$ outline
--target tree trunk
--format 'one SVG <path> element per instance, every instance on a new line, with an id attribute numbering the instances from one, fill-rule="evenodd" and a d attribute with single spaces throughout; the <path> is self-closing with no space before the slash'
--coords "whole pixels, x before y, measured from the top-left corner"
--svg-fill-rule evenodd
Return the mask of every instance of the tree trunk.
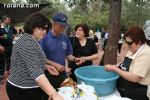
<path id="1" fill-rule="evenodd" d="M 104 55 L 104 64 L 117 64 L 117 54 L 118 44 L 120 32 L 120 24 L 121 12 L 121 8 L 122 0 L 111 0 L 110 5 L 110 12 L 109 25 L 109 29 L 108 27 L 109 31 L 108 32 L 109 34 L 107 43 Z"/>

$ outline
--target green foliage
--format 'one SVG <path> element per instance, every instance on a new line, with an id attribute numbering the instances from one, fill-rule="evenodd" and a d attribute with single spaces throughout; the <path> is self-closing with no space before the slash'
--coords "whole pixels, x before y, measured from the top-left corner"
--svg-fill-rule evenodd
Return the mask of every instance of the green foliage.
<path id="1" fill-rule="evenodd" d="M 108 26 L 109 12 L 109 6 L 110 0 L 64 0 L 64 2 L 61 2 L 61 0 L 27 0 L 27 3 L 49 3 L 50 5 L 43 9 L 41 12 L 48 16 L 50 19 L 52 15 L 57 12 L 65 12 L 68 16 L 69 22 L 72 26 L 74 29 L 75 25 L 76 25 L 80 23 L 87 23 L 90 27 L 90 28 L 94 29 L 103 27 Z M 150 12 L 149 14 L 150 8 L 150 0 L 122 0 L 122 4 L 121 23 L 121 30 L 125 31 L 130 25 L 138 25 L 142 27 L 146 20 L 150 19 Z M 11 3 L 12 3 L 12 0 L 0 0 L 0 3 L 6 3 L 4 4 Z M 16 4 L 17 3 L 21 3 L 23 1 L 21 0 L 17 0 Z M 69 11 L 68 9 L 69 7 Z M 72 6 L 69 6 L 70 5 Z"/>
<path id="2" fill-rule="evenodd" d="M 69 21 L 72 26 L 73 29 L 77 24 L 82 23 L 87 23 L 90 27 L 90 28 L 94 30 L 95 29 L 99 28 L 100 30 L 103 26 L 107 26 L 108 24 L 108 17 L 109 15 L 108 4 L 105 3 L 101 0 L 89 0 L 91 1 L 85 0 L 85 1 L 83 0 L 77 0 L 75 4 L 71 9 L 72 10 L 68 11 Z M 84 1 L 84 4 L 83 2 Z M 81 4 L 82 3 L 82 6 Z"/>
<path id="3" fill-rule="evenodd" d="M 68 21 L 70 21 L 71 25 L 76 26 L 74 25 L 81 22 L 88 23 L 90 27 L 94 29 L 98 27 L 108 26 L 109 12 L 109 6 L 110 0 L 85 0 L 74 0 L 76 1 L 71 8 L 73 9 L 68 13 L 69 18 L 72 18 Z M 150 17 L 150 12 L 149 14 L 150 8 L 150 1 L 148 0 L 131 0 L 129 3 L 129 0 L 122 0 L 122 5 L 121 22 L 121 31 L 126 31 L 127 28 L 132 25 L 138 25 L 142 27 L 146 20 L 148 20 Z M 76 15 L 75 16 L 77 15 L 81 17 L 70 17 L 72 16 Z M 84 4 L 81 5 L 79 4 L 84 1 Z M 87 9 L 82 9 L 85 8 L 86 8 L 87 6 Z M 79 6 L 80 5 L 80 8 Z M 84 7 L 81 7 L 82 6 Z M 70 14 L 71 13 L 73 14 Z"/>
<path id="4" fill-rule="evenodd" d="M 50 0 L 50 1 L 49 0 L 46 1 L 49 2 L 50 5 L 41 10 L 42 13 L 43 13 L 50 18 L 52 17 L 52 15 L 57 12 L 66 12 L 65 4 L 64 3 L 60 3 L 60 1 L 59 0 Z M 51 1 L 51 2 L 50 2 Z"/>
<path id="5" fill-rule="evenodd" d="M 13 3 L 12 2 L 12 0 L 0 0 L 0 3 L 5 4 Z"/>
<path id="6" fill-rule="evenodd" d="M 28 3 L 37 4 L 45 4 L 53 2 L 53 0 L 27 0 Z M 56 3 L 58 0 L 55 0 Z"/>
<path id="7" fill-rule="evenodd" d="M 72 28 L 73 30 L 77 24 L 85 22 L 83 21 L 84 17 L 82 15 L 78 14 L 71 13 L 67 16 L 69 16 L 69 23 L 71 24 Z"/>
<path id="8" fill-rule="evenodd" d="M 121 25 L 122 24 L 126 27 L 128 27 L 132 25 L 137 25 L 142 27 L 146 20 L 148 20 L 150 17 L 150 12 L 149 14 L 150 8 L 150 4 L 149 0 L 131 0 L 130 2 L 127 0 L 123 0 L 122 11 L 122 18 L 121 23 L 122 21 Z"/>

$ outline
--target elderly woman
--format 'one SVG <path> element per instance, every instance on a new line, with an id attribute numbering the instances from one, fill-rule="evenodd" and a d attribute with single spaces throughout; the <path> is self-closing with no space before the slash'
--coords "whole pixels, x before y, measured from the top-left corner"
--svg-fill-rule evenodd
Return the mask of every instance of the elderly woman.
<path id="1" fill-rule="evenodd" d="M 146 42 L 146 38 L 145 37 L 144 32 L 141 28 L 137 27 L 132 27 L 126 32 L 125 37 L 125 41 L 128 45 L 130 50 L 129 51 L 124 59 L 124 61 L 117 67 L 114 65 L 106 65 L 105 68 L 108 71 L 113 71 L 119 74 L 120 76 L 119 80 L 118 78 L 117 86 L 119 93 L 120 91 L 121 96 L 130 98 L 133 100 L 149 100 L 150 98 L 150 60 L 149 61 L 150 55 L 150 47 L 144 42 Z"/>
<path id="2" fill-rule="evenodd" d="M 26 19 L 24 26 L 24 30 L 25 32 L 16 42 L 16 43 L 13 48 L 11 59 L 11 69 L 9 77 L 8 75 L 7 83 L 6 87 L 8 96 L 10 100 L 41 100 L 42 93 L 41 89 L 49 96 L 49 100 L 62 100 L 64 99 L 60 96 L 58 94 L 56 91 L 49 82 L 44 73 L 45 68 L 47 68 L 47 70 L 50 68 L 52 68 L 52 66 L 46 65 L 46 57 L 40 46 L 38 42 L 38 40 L 43 38 L 46 34 L 46 31 L 50 28 L 49 26 L 51 25 L 48 19 L 43 15 L 39 13 L 34 13 Z M 48 71 L 52 74 L 53 74 L 54 71 Z"/>

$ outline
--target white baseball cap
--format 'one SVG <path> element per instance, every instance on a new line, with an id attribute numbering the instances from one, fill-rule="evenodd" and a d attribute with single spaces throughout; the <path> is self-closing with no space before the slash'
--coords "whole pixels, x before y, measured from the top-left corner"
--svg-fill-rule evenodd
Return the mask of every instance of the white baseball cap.
<path id="1" fill-rule="evenodd" d="M 150 40 L 150 20 L 147 20 L 145 23 L 145 25 L 143 27 L 145 35 L 147 40 Z"/>

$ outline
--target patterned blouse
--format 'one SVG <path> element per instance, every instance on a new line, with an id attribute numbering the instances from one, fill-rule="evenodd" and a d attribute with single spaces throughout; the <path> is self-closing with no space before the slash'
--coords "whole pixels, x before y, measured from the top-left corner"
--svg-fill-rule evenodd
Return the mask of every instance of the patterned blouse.
<path id="1" fill-rule="evenodd" d="M 9 83 L 17 87 L 22 88 L 35 88 L 40 87 L 37 84 L 36 80 L 42 75 L 43 75 L 45 68 L 46 61 L 46 57 L 40 46 L 36 40 L 32 38 L 33 37 L 29 34 L 25 33 L 16 41 L 16 43 L 13 48 L 11 59 L 11 66 L 10 74 L 7 79 Z"/>

